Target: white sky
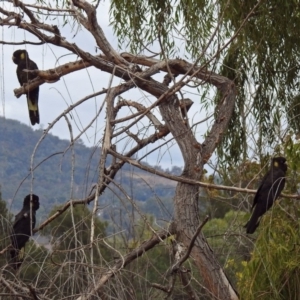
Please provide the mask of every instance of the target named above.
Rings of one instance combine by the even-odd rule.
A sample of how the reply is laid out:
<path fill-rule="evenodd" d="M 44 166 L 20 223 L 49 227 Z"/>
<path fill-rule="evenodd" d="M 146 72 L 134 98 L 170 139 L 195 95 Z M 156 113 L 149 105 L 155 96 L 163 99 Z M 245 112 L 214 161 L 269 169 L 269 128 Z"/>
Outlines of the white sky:
<path fill-rule="evenodd" d="M 64 49 L 48 44 L 39 46 L 29 45 L 0 45 L 1 50 L 0 59 L 0 115 L 10 119 L 14 119 L 30 126 L 26 100 L 24 95 L 17 99 L 12 91 L 19 86 L 16 74 L 16 66 L 11 59 L 13 52 L 18 49 L 26 49 L 31 59 L 35 61 L 40 69 L 45 70 L 56 67 L 61 64 L 76 60 L 76 56 Z M 45 129 L 51 122 L 69 106 L 87 95 L 108 87 L 111 75 L 91 67 L 87 69 L 64 76 L 59 81 L 52 84 L 46 83 L 40 86 L 39 104 L 40 118 L 40 126 Z M 74 137 L 91 121 L 102 104 L 104 96 L 89 100 L 80 106 L 72 114 L 73 133 Z M 62 36 L 66 37 L 69 42 L 75 43 L 84 50 L 96 55 L 96 44 L 90 34 L 82 28 L 77 31 L 77 26 L 73 31 L 70 25 L 60 28 Z M 158 164 L 163 167 L 182 166 L 183 162 L 179 149 L 176 145 L 169 149 L 165 148 L 149 156 L 146 161 L 153 165 Z M 98 20 L 109 42 L 121 53 L 127 49 L 117 49 L 117 39 L 109 26 L 109 3 L 101 1 L 98 10 Z M 1 27 L 0 40 L 18 42 L 25 40 L 32 41 L 38 41 L 35 37 L 21 29 Z M 102 136 L 104 125 L 104 112 L 97 118 L 97 123 L 81 138 L 87 146 L 97 145 Z M 198 122 L 205 117 L 205 113 L 201 112 L 200 97 L 195 89 L 186 96 L 192 99 L 194 103 L 189 113 L 192 123 Z M 66 121 L 62 118 L 50 132 L 63 139 L 70 139 L 70 135 Z M 127 93 L 123 94 L 122 97 L 129 100 L 141 100 L 144 96 L 137 88 Z M 200 143 L 208 125 L 204 123 L 195 129 L 198 140 Z M 141 101 L 148 104 L 156 100 L 152 97 Z M 1 1 L 0 7 L 8 8 L 9 4 Z M 121 82 L 120 78 L 115 78 L 114 85 Z M 158 145 L 150 145 L 147 150 Z M 144 149 L 140 155 L 141 157 L 145 151 Z M 50 24 L 56 24 L 53 20 Z M 33 128 L 39 128 L 38 124 Z M 14 7 L 15 12 L 19 11 Z M 124 142 L 124 147 L 128 146 Z"/>

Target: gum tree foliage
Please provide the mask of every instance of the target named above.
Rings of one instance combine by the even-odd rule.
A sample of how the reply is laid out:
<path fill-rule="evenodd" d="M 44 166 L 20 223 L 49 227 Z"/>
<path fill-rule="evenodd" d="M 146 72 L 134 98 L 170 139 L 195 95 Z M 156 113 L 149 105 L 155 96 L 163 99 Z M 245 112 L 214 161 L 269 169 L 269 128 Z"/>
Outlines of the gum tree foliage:
<path fill-rule="evenodd" d="M 158 291 L 166 297 L 172 297 L 176 278 L 180 278 L 183 293 L 191 299 L 239 299 L 238 294 L 220 262 L 201 231 L 206 221 L 199 213 L 199 186 L 208 186 L 199 182 L 206 165 L 217 148 L 220 156 L 229 165 L 250 155 L 253 148 L 258 149 L 255 155 L 262 157 L 285 137 L 286 129 L 295 124 L 296 114 L 299 67 L 299 1 L 152 1 L 110 1 L 110 21 L 120 46 L 128 52 L 120 53 L 110 44 L 101 27 L 102 1 L 38 1 L 33 4 L 7 0 L 0 4 L 0 24 L 5 29 L 15 29 L 26 33 L 26 41 L 15 41 L 13 33 L 8 41 L 0 41 L 4 45 L 51 45 L 52 49 L 62 49 L 79 57 L 61 64 L 55 58 L 51 69 L 35 71 L 38 77 L 27 85 L 14 90 L 17 98 L 28 90 L 46 83 L 55 87 L 59 79 L 68 78 L 68 74 L 90 68 L 97 73 L 96 79 L 106 73 L 110 79 L 108 87 L 86 92 L 85 97 L 70 103 L 44 131 L 36 147 L 42 143 L 45 136 L 60 118 L 65 120 L 70 130 L 70 148 L 89 128 L 96 127 L 101 113 L 105 124 L 101 138 L 95 134 L 101 155 L 96 176 L 87 176 L 86 189 L 82 191 L 82 199 L 74 199 L 71 187 L 70 199 L 39 226 L 37 232 L 75 207 L 91 203 L 90 231 L 81 244 L 61 244 L 71 259 L 59 264 L 60 270 L 55 276 L 56 292 L 61 284 L 74 299 L 112 298 L 131 299 L 138 297 L 122 276 L 127 268 L 147 251 L 159 246 L 169 247 L 165 240 L 169 235 L 173 236 L 169 267 L 163 272 L 150 257 L 145 266 L 152 276 L 132 276 L 132 286 L 143 285 L 146 299 L 156 298 Z M 121 180 L 116 182 L 115 177 L 126 162 L 147 172 L 144 178 L 152 189 L 150 173 L 176 181 L 176 192 L 173 200 L 174 212 L 168 224 L 154 223 L 141 210 L 130 193 L 125 192 Z M 153 236 L 131 244 L 124 238 L 123 215 L 117 222 L 111 214 L 115 227 L 113 233 L 103 240 L 114 258 L 99 267 L 92 251 L 97 240 L 95 233 L 96 219 L 100 209 L 108 211 L 108 206 L 101 207 L 101 196 L 108 188 L 116 192 L 110 208 L 116 210 L 115 203 L 124 207 L 132 227 L 142 222 Z M 159 161 L 173 155 L 172 147 L 175 143 L 178 147 L 184 163 L 181 177 L 168 174 L 142 163 L 155 149 Z M 72 132 L 77 125 L 73 118 L 84 111 L 81 107 L 92 97 L 99 104 L 89 116 L 89 120 L 75 137 Z M 38 275 L 30 291 L 32 295 L 43 294 L 44 299 L 59 297 L 51 292 L 52 284 L 41 283 Z M 16 277 L 6 283 L 7 291 L 13 295 L 26 295 L 28 286 Z M 82 31 L 93 38 L 94 48 L 88 50 L 72 38 Z M 72 229 L 75 241 L 80 222 L 71 213 Z M 84 275 L 84 282 L 76 279 L 76 270 L 89 269 Z M 154 198 L 159 211 L 166 209 L 160 199 Z M 34 178 L 34 160 L 30 160 L 30 169 Z M 91 250 L 90 255 L 82 255 L 87 248 Z M 154 280 L 152 269 L 160 274 Z M 196 104 L 201 105 L 199 110 L 192 110 Z M 61 34 L 69 29 L 69 36 Z M 41 262 L 40 273 L 45 272 Z M 191 266 L 182 265 L 188 260 Z"/>

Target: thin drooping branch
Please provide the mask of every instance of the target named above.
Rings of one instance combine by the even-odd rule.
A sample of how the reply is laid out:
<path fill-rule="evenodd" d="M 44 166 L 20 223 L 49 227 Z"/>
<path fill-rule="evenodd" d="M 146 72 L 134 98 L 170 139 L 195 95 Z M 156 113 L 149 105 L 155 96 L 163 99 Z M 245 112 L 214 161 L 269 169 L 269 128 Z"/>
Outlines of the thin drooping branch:
<path fill-rule="evenodd" d="M 1 276 L 0 278 L 0 282 L 2 282 L 2 285 L 6 287 L 7 289 L 11 291 L 13 295 L 16 295 L 14 296 L 18 299 L 21 299 L 22 300 L 22 296 L 14 289 L 15 288 Z"/>
<path fill-rule="evenodd" d="M 86 297 L 79 297 L 75 300 L 87 300 L 96 296 L 97 291 L 99 291 L 105 284 L 105 283 L 119 272 L 131 262 L 136 259 L 140 257 L 149 250 L 156 246 L 158 244 L 172 234 L 172 232 L 166 231 L 161 231 L 152 236 L 149 240 L 142 242 L 141 245 L 123 257 L 118 260 L 115 264 L 110 267 L 108 271 L 101 275 L 101 276 L 96 284 L 93 288 L 89 290 Z"/>
<path fill-rule="evenodd" d="M 0 281 L 2 289 L 4 288 L 8 289 L 11 292 L 6 294 L 5 293 L 1 293 L 3 290 L 1 290 L 0 294 L 2 296 L 10 296 L 10 297 L 14 296 L 13 300 L 14 299 L 18 299 L 22 300 L 27 299 L 38 299 L 34 297 L 34 294 L 37 294 L 37 291 L 36 291 L 29 285 L 24 284 L 24 286 L 19 283 L 21 282 L 15 282 L 11 280 L 7 280 L 2 276 L 3 274 L 0 277 Z M 42 298 L 47 300 L 51 300 L 46 296 Z"/>

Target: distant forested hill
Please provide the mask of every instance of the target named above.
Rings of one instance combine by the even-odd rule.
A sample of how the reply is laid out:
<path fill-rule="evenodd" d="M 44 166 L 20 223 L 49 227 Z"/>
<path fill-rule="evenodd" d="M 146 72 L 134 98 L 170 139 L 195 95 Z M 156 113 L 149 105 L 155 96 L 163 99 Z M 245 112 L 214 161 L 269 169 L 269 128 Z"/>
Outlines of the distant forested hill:
<path fill-rule="evenodd" d="M 33 158 L 34 166 L 39 165 L 34 172 L 33 181 L 29 172 L 31 157 L 38 141 L 43 134 L 43 130 L 34 130 L 30 127 L 14 120 L 5 119 L 0 116 L 0 181 L 2 196 L 11 206 L 12 211 L 20 208 L 25 194 L 29 193 L 31 186 L 31 182 L 33 182 L 33 191 L 41 197 L 41 213 L 46 214 L 56 205 L 63 203 L 72 196 L 78 198 L 85 197 L 89 192 L 92 185 L 96 182 L 98 161 L 100 156 L 100 148 L 88 148 L 79 141 L 71 148 L 70 142 L 48 134 L 39 145 Z M 122 183 L 130 197 L 142 203 L 147 212 L 153 213 L 157 211 L 148 199 L 157 197 L 170 202 L 175 190 L 175 183 L 165 179 L 158 178 L 126 164 L 115 180 Z M 123 196 L 118 192 L 106 191 L 101 198 L 101 205 L 113 204 L 115 199 Z M 179 175 L 181 169 L 174 166 L 170 173 Z M 72 170 L 72 160 L 74 164 L 74 170 Z"/>

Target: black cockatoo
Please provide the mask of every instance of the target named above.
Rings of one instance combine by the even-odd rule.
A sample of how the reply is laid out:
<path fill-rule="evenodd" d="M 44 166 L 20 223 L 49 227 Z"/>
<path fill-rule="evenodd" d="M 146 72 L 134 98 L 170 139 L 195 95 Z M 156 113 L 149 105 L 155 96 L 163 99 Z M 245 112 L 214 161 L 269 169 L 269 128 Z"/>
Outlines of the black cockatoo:
<path fill-rule="evenodd" d="M 13 248 L 10 252 L 11 258 L 11 263 L 15 270 L 19 268 L 22 262 L 22 260 L 19 255 L 21 250 L 25 245 L 31 235 L 36 223 L 36 212 L 39 208 L 39 197 L 33 193 L 32 195 L 28 195 L 24 198 L 23 207 L 21 211 L 15 216 L 15 223 L 14 221 L 11 237 L 11 243 Z M 30 215 L 30 203 L 32 197 L 32 210 Z"/>
<path fill-rule="evenodd" d="M 266 213 L 266 211 L 270 209 L 274 202 L 280 195 L 285 185 L 285 179 L 287 168 L 286 159 L 283 157 L 276 157 L 272 159 L 272 160 L 270 169 L 263 178 L 254 198 L 252 208 L 252 214 L 250 219 L 245 226 L 247 229 L 247 233 L 254 233 L 259 224 L 262 215 Z"/>
<path fill-rule="evenodd" d="M 12 61 L 18 66 L 16 71 L 17 75 L 20 85 L 27 83 L 37 77 L 36 75 L 29 73 L 24 71 L 24 69 L 30 70 L 34 70 L 38 69 L 36 63 L 29 59 L 28 54 L 26 50 L 18 50 L 13 53 Z M 32 125 L 39 124 L 40 120 L 39 115 L 38 101 L 39 95 L 39 87 L 27 92 L 27 101 L 29 113 L 30 120 Z"/>

